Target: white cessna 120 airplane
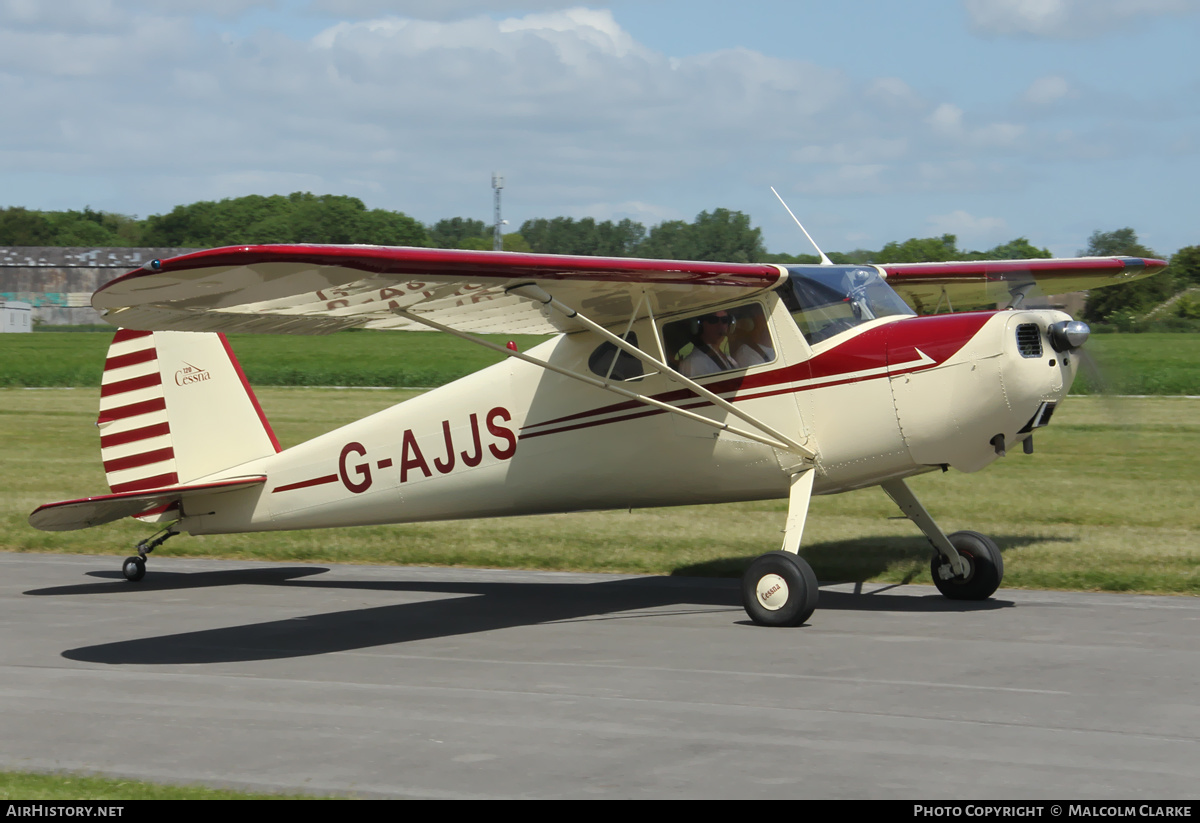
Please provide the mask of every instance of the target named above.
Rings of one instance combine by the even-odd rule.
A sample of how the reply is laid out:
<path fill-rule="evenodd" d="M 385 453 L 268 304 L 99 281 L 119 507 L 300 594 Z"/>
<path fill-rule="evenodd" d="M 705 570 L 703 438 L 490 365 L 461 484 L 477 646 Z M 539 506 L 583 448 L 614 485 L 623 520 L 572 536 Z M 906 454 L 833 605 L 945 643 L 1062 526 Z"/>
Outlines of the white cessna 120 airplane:
<path fill-rule="evenodd" d="M 1130 281 L 1165 269 L 1164 261 L 1126 257 L 884 265 L 813 265 L 737 264 L 363 246 L 268 245 L 220 248 L 152 262 L 98 289 L 92 302 L 118 330 L 109 350 L 102 381 L 99 419 L 101 454 L 111 494 L 42 505 L 28 519 L 38 529 L 71 531 L 131 516 L 165 526 L 122 565 L 129 581 L 143 579 L 147 554 L 176 533 L 230 533 L 789 498 L 782 548 L 755 559 L 742 580 L 742 603 L 753 622 L 775 626 L 801 625 L 817 606 L 818 580 L 798 551 L 811 495 L 880 486 L 933 544 L 932 579 L 945 597 L 975 601 L 990 597 L 1002 581 L 1003 561 L 995 542 L 973 531 L 945 534 L 906 485 L 905 478 L 938 469 L 980 470 L 1047 424 L 1072 383 L 1089 328 L 1060 311 L 1021 308 L 1033 288 L 1049 295 Z M 498 350 L 507 360 L 287 450 L 281 448 L 222 332 L 319 334 L 354 328 L 444 331 Z M 478 339 L 477 333 L 556 335 L 525 353 Z M 990 303 L 1005 310 L 953 312 Z"/>

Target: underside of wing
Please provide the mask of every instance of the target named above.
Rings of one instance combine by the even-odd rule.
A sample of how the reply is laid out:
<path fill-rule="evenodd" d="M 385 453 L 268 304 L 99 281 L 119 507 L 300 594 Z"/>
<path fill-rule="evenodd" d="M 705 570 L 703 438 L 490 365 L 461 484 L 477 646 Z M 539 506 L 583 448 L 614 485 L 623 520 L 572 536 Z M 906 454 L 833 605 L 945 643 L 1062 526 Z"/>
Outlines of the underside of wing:
<path fill-rule="evenodd" d="M 509 292 L 515 286 L 534 283 L 603 325 L 628 321 L 631 315 L 665 315 L 736 300 L 778 285 L 785 274 L 775 265 L 585 257 L 368 246 L 271 245 L 221 248 L 158 261 L 108 283 L 94 294 L 92 304 L 112 324 L 131 329 L 156 330 L 321 334 L 354 327 L 410 330 L 425 328 L 404 314 L 421 316 L 468 332 L 542 334 L 578 330 L 572 320 Z"/>
<path fill-rule="evenodd" d="M 1132 257 L 1077 258 L 892 264 L 879 265 L 887 274 L 887 282 L 911 306 L 920 313 L 969 309 L 1009 303 L 1020 294 L 1028 296 L 1061 294 L 1129 282 L 1158 273 L 1167 267 L 1165 261 Z"/>

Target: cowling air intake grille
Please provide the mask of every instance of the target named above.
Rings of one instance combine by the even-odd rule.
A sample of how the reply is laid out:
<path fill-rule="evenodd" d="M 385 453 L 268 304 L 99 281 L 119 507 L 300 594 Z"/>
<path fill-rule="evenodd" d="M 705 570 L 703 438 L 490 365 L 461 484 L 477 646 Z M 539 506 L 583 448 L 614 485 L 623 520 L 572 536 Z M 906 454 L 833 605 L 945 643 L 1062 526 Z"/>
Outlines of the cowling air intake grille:
<path fill-rule="evenodd" d="M 1016 335 L 1018 350 L 1023 357 L 1030 358 L 1041 357 L 1043 353 L 1041 335 L 1041 331 L 1038 325 L 1034 323 L 1018 324 Z"/>

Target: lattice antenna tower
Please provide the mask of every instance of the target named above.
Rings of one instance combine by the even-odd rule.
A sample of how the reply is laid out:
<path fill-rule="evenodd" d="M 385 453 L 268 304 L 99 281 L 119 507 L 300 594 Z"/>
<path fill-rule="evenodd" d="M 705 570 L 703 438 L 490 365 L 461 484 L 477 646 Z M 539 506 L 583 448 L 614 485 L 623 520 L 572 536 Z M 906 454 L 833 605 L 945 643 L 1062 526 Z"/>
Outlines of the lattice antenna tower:
<path fill-rule="evenodd" d="M 501 192 L 504 186 L 504 177 L 494 172 L 492 178 L 492 187 L 494 191 L 494 238 L 493 247 L 495 251 L 502 251 L 502 226 L 504 222 L 501 216 Z"/>

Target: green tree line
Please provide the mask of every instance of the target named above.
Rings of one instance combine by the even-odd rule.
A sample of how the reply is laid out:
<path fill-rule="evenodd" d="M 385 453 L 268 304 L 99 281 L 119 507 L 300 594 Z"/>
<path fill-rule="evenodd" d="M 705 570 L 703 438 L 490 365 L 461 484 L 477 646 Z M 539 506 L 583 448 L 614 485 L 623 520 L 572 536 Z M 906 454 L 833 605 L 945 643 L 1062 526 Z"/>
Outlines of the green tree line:
<path fill-rule="evenodd" d="M 248 243 L 356 243 L 462 249 L 492 249 L 493 228 L 481 220 L 454 216 L 427 226 L 400 212 L 368 208 L 356 197 L 298 192 L 288 195 L 250 196 L 176 206 L 171 212 L 142 219 L 85 208 L 81 211 L 36 211 L 18 207 L 0 208 L 0 246 L 181 247 L 203 248 Z M 528 219 L 515 231 L 502 236 L 505 251 L 740 262 L 817 263 L 815 254 L 767 253 L 759 230 L 745 213 L 718 208 L 700 213 L 693 221 L 665 221 L 649 228 L 628 218 L 618 222 L 564 217 Z M 1091 321 L 1134 317 L 1184 289 L 1200 285 L 1200 246 L 1188 246 L 1171 257 L 1169 271 L 1149 279 L 1092 292 L 1084 316 Z M 1021 237 L 982 251 L 959 249 L 954 234 L 889 242 L 879 250 L 859 249 L 828 254 L 835 263 L 891 263 L 963 260 L 1049 258 L 1052 254 Z M 1108 232 L 1095 231 L 1081 255 L 1159 256 L 1140 243 L 1132 227 Z M 1200 316 L 1200 298 L 1183 297 L 1176 312 L 1182 317 Z"/>

